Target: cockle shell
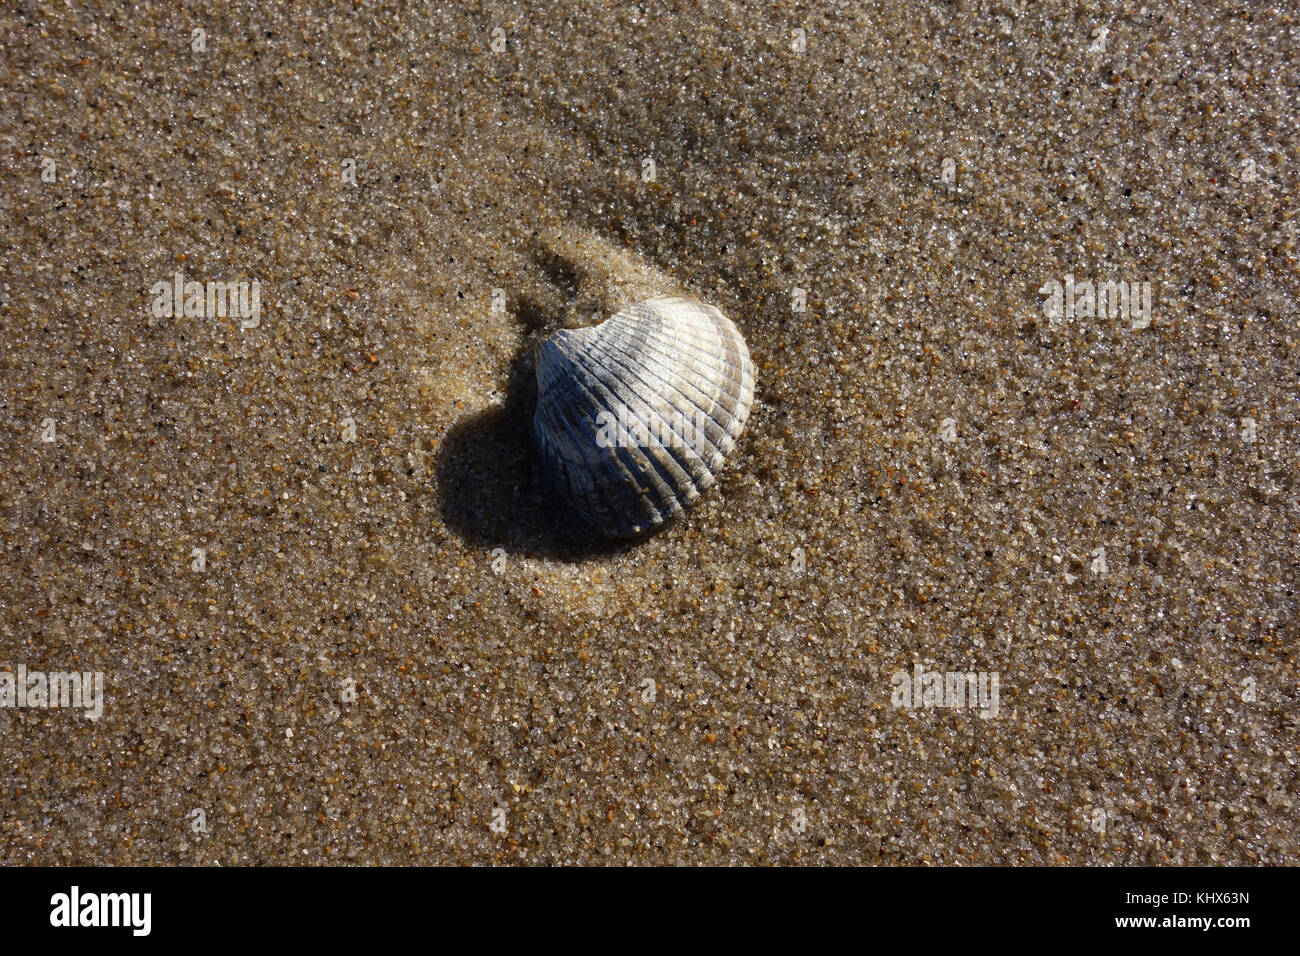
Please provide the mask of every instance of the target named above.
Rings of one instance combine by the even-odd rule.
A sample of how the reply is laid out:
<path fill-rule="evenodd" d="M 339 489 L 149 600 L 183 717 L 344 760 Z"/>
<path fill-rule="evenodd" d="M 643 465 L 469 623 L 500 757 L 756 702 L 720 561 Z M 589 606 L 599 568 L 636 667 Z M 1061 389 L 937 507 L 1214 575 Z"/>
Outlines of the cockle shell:
<path fill-rule="evenodd" d="M 749 414 L 754 394 L 754 371 L 746 343 L 735 325 L 715 308 L 685 297 L 661 296 L 631 305 L 594 327 L 558 331 L 538 344 L 537 357 L 538 403 L 534 418 L 534 431 L 541 458 L 555 485 L 585 520 L 608 537 L 631 537 L 653 530 L 675 516 L 710 487 L 742 431 Z"/>

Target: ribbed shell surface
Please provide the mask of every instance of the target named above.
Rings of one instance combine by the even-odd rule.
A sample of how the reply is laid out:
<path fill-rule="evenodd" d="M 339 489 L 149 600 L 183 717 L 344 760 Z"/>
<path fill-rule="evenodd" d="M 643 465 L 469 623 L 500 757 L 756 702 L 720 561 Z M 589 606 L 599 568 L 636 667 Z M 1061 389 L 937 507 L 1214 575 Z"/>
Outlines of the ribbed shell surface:
<path fill-rule="evenodd" d="M 713 307 L 685 298 L 664 296 L 633 304 L 596 326 L 558 332 L 539 343 L 537 358 L 538 400 L 533 426 L 541 457 L 555 484 L 579 513 L 608 537 L 631 537 L 650 531 L 676 515 L 710 486 L 743 429 L 754 395 L 754 370 L 745 341 L 733 323 Z"/>

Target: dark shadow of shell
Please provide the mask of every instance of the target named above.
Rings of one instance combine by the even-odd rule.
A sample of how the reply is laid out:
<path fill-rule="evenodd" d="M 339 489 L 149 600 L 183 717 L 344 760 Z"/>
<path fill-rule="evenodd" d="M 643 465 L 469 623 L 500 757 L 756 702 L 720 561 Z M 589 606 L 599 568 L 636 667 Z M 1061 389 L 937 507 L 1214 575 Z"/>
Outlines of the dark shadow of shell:
<path fill-rule="evenodd" d="M 452 427 L 437 452 L 435 472 L 438 509 L 446 526 L 470 546 L 490 551 L 500 547 L 510 554 L 576 561 L 619 553 L 635 546 L 638 540 L 610 541 L 588 525 L 568 507 L 545 474 L 533 439 L 532 422 L 537 393 L 533 357 L 534 337 L 530 337 L 511 363 L 504 402 L 499 406 L 467 416 Z"/>

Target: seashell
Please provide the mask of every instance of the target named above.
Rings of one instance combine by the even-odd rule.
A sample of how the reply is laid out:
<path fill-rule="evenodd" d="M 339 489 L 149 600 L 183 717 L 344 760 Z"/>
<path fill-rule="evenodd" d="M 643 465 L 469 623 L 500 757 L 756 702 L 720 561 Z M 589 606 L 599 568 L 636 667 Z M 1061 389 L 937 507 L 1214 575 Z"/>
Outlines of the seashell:
<path fill-rule="evenodd" d="M 659 296 L 629 306 L 596 326 L 558 331 L 537 345 L 538 403 L 534 417 L 534 431 L 541 458 L 555 485 L 578 513 L 607 537 L 631 537 L 654 530 L 682 511 L 711 486 L 742 431 L 749 414 L 754 392 L 754 371 L 746 343 L 735 325 L 715 308 L 685 297 Z"/>

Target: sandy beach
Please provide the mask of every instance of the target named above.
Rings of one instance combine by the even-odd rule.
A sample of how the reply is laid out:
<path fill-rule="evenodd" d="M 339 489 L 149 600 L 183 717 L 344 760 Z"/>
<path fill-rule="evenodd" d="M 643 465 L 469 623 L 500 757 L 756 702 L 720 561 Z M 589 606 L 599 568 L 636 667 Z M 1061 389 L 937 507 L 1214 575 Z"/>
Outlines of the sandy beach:
<path fill-rule="evenodd" d="M 4 252 L 0 256 L 0 862 L 7 864 L 1297 864 L 1300 384 L 1296 12 L 1283 4 L 939 3 L 359 3 L 9 4 L 0 13 Z M 643 541 L 606 543 L 566 512 L 542 473 L 531 435 L 536 341 L 662 291 L 712 303 L 743 331 L 757 370 L 753 413 L 716 486 L 680 520 Z"/>

